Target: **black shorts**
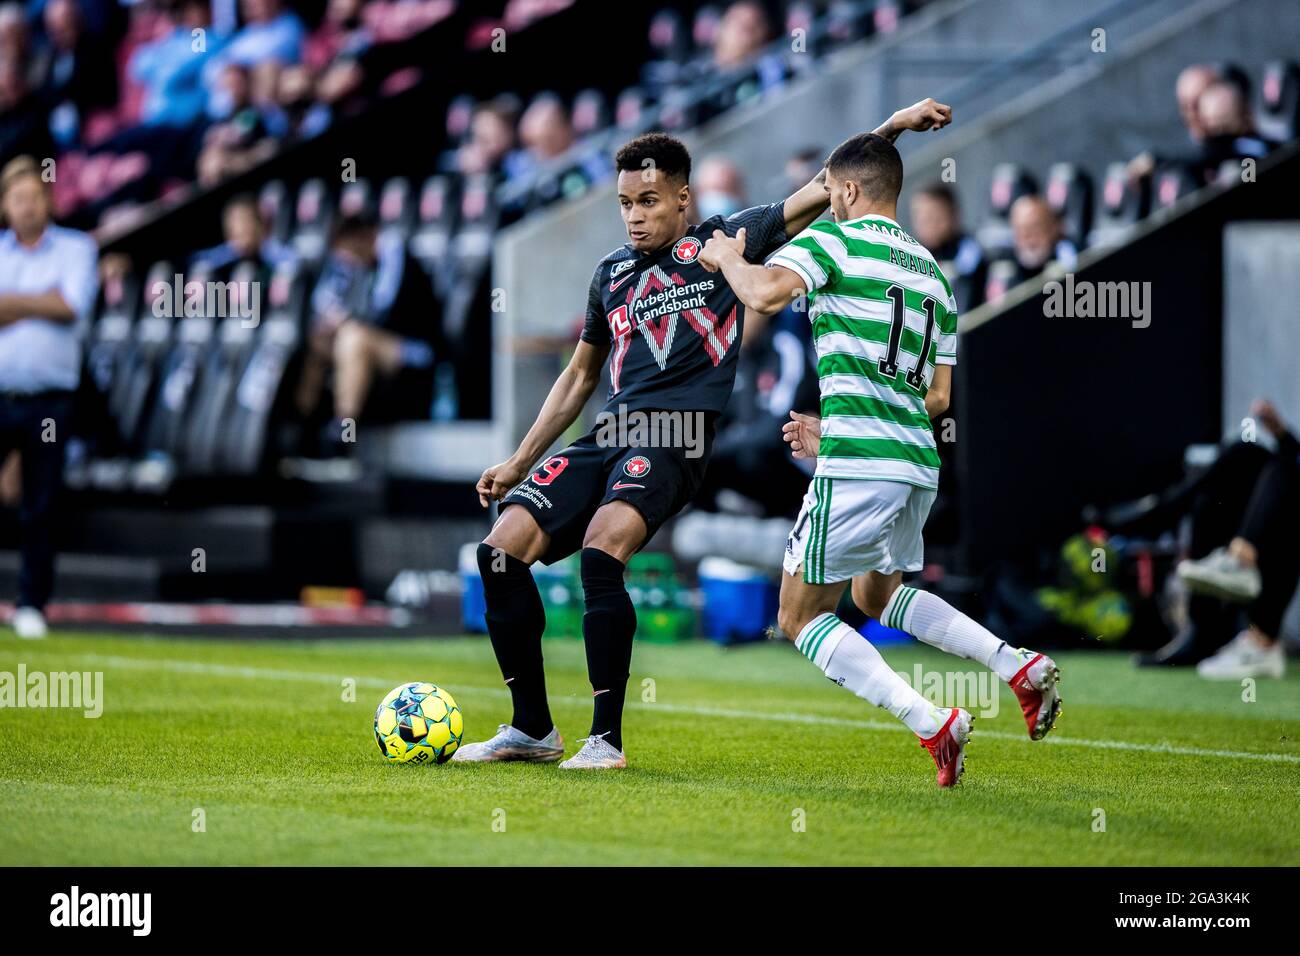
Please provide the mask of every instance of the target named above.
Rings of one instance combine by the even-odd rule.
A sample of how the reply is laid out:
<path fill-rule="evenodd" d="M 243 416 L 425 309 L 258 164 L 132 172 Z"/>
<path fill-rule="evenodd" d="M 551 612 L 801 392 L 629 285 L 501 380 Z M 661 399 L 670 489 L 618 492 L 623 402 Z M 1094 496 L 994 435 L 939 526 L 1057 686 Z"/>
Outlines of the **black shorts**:
<path fill-rule="evenodd" d="M 646 543 L 666 521 L 692 501 L 702 482 L 712 448 L 717 415 L 709 414 L 697 448 L 602 445 L 595 429 L 570 446 L 547 458 L 502 501 L 502 508 L 515 504 L 527 509 L 551 540 L 540 561 L 549 565 L 579 550 L 591 519 L 599 507 L 613 500 L 625 501 L 640 512 L 647 526 Z"/>

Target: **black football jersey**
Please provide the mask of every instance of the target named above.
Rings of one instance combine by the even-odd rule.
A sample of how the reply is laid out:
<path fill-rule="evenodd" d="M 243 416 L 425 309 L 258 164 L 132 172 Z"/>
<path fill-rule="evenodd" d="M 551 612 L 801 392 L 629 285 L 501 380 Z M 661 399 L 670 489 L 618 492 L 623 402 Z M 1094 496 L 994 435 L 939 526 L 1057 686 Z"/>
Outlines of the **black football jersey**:
<path fill-rule="evenodd" d="M 597 265 L 590 289 L 582 340 L 598 346 L 610 346 L 607 411 L 624 404 L 627 410 L 648 409 L 721 412 L 733 389 L 745 310 L 720 272 L 710 273 L 697 261 L 704 244 L 717 228 L 734 237 L 740 228 L 747 228 L 745 258 L 757 264 L 785 243 L 784 202 L 752 207 L 728 217 L 716 216 L 690 228 L 685 235 L 657 252 L 639 253 L 627 244 L 607 256 Z"/>

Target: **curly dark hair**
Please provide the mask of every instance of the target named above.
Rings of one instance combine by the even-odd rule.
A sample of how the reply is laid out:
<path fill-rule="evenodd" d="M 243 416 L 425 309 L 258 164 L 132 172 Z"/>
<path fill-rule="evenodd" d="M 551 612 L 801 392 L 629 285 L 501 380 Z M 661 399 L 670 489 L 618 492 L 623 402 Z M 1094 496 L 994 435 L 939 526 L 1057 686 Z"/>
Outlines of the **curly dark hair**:
<path fill-rule="evenodd" d="M 662 133 L 646 133 L 631 140 L 618 150 L 615 157 L 616 168 L 619 172 L 626 171 L 640 172 L 649 166 L 669 177 L 679 177 L 688 183 L 691 170 L 691 157 L 685 145 L 675 137 Z"/>

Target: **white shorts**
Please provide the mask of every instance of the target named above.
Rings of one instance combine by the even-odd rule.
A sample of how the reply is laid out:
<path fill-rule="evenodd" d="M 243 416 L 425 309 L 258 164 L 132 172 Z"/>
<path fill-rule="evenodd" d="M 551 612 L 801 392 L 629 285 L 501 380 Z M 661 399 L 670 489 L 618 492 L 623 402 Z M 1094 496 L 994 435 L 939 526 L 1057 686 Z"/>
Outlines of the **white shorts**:
<path fill-rule="evenodd" d="M 815 477 L 811 483 L 795 526 L 787 540 L 783 568 L 790 575 L 802 570 L 804 582 L 816 584 L 840 582 L 867 572 L 919 571 L 923 565 L 922 530 L 936 495 L 935 491 L 899 482 L 880 480 Z"/>

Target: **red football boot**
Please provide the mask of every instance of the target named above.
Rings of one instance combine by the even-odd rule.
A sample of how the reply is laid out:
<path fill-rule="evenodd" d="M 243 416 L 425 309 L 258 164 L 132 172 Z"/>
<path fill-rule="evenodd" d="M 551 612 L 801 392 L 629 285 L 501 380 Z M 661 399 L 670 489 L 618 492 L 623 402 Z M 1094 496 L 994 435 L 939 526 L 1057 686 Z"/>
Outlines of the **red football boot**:
<path fill-rule="evenodd" d="M 920 745 L 929 751 L 938 769 L 936 778 L 939 788 L 951 788 L 957 783 L 963 771 L 964 753 L 971 734 L 972 718 L 968 711 L 953 707 L 940 731 L 930 738 L 920 738 Z"/>
<path fill-rule="evenodd" d="M 1009 683 L 1019 702 L 1032 740 L 1040 740 L 1052 729 L 1062 709 L 1062 701 L 1058 690 L 1059 668 L 1052 659 L 1042 654 L 1035 654 L 1013 677 Z"/>

